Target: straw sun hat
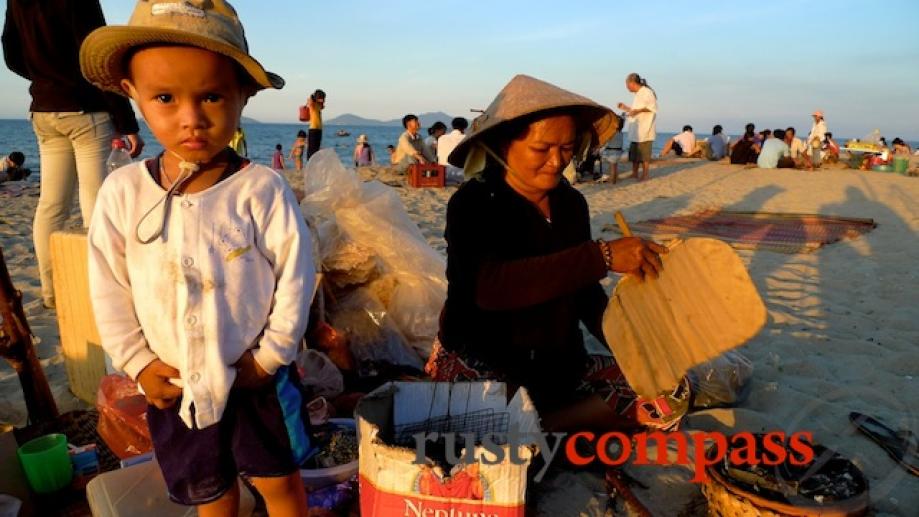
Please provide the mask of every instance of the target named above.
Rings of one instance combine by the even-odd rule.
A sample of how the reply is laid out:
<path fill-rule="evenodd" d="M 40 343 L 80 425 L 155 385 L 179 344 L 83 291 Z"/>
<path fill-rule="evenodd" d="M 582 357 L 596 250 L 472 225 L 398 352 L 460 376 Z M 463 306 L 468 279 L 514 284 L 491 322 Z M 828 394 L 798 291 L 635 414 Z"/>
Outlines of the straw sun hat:
<path fill-rule="evenodd" d="M 497 134 L 511 122 L 518 119 L 545 111 L 571 108 L 570 115 L 591 126 L 597 143 L 604 144 L 615 135 L 621 126 L 621 120 L 612 110 L 584 97 L 526 75 L 517 75 L 506 85 L 488 107 L 482 115 L 473 120 L 471 129 L 465 137 L 449 155 L 448 160 L 452 165 L 463 168 L 467 177 L 474 177 L 484 169 L 486 153 L 483 142 Z M 579 153 L 585 152 L 591 141 L 587 140 L 587 145 L 582 144 Z"/>
<path fill-rule="evenodd" d="M 235 10 L 229 3 L 223 0 L 139 0 L 127 26 L 107 26 L 98 28 L 88 35 L 80 48 L 80 63 L 83 75 L 92 83 L 101 89 L 125 95 L 119 83 L 126 75 L 124 57 L 131 49 L 151 44 L 188 45 L 212 51 L 233 59 L 249 74 L 259 89 L 270 88 L 281 89 L 285 82 L 280 76 L 266 71 L 262 65 L 249 55 L 244 30 Z"/>

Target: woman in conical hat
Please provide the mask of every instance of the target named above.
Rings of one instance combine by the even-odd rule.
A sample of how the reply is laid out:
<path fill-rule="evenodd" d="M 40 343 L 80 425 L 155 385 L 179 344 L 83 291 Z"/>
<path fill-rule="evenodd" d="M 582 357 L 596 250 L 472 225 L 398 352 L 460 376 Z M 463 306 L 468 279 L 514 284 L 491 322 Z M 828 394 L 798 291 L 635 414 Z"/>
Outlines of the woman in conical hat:
<path fill-rule="evenodd" d="M 584 197 L 562 177 L 576 153 L 585 151 L 591 142 L 603 144 L 619 130 L 620 120 L 611 110 L 581 96 L 521 74 L 510 81 L 483 114 L 475 120 L 467 136 L 448 157 L 451 164 L 464 168 L 468 181 L 458 189 L 449 202 L 446 222 L 448 295 L 443 312 L 439 340 L 425 369 L 437 380 L 449 381 L 491 378 L 526 387 L 541 414 L 545 428 L 554 430 L 619 427 L 633 423 L 633 395 L 613 362 L 599 363 L 586 354 L 580 323 L 602 342 L 601 318 L 608 299 L 599 282 L 611 272 L 657 275 L 663 246 L 634 237 L 609 242 L 591 240 L 589 211 Z"/>

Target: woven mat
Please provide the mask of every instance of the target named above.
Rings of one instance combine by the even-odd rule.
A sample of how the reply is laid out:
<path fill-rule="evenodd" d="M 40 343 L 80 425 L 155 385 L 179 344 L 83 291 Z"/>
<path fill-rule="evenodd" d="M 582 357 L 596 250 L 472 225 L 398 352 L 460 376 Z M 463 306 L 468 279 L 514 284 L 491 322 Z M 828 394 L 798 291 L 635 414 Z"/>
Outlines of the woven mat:
<path fill-rule="evenodd" d="M 688 215 L 629 223 L 634 233 L 652 236 L 660 241 L 678 237 L 713 237 L 724 241 L 739 249 L 762 249 L 790 254 L 811 252 L 825 245 L 845 239 L 854 239 L 878 226 L 873 219 L 850 218 L 809 214 L 719 211 L 711 210 Z M 603 230 L 616 230 L 615 226 L 609 225 Z"/>

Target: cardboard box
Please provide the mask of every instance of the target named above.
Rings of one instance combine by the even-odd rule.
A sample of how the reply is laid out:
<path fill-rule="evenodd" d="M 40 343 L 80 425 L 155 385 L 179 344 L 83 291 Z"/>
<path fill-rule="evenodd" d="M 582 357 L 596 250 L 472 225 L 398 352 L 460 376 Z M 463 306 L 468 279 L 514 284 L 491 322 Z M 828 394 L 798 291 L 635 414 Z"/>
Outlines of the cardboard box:
<path fill-rule="evenodd" d="M 536 451 L 535 444 L 500 445 L 504 460 L 493 465 L 480 461 L 483 455 L 492 462 L 498 458 L 476 442 L 473 462 L 459 464 L 446 473 L 427 456 L 424 464 L 417 464 L 415 444 L 406 444 L 405 438 L 418 432 L 439 431 L 461 431 L 539 433 L 538 415 L 525 389 L 520 388 L 508 404 L 505 384 L 496 382 L 450 383 L 395 382 L 384 385 L 363 398 L 354 413 L 358 422 L 360 505 L 362 516 L 452 517 L 475 515 L 502 517 L 524 515 L 528 467 Z M 510 452 L 512 445 L 523 464 L 512 464 Z M 435 447 L 429 443 L 429 451 Z"/>
<path fill-rule="evenodd" d="M 88 280 L 88 256 L 86 235 L 82 233 L 66 232 L 54 232 L 50 240 L 53 280 L 55 288 L 56 307 L 62 351 L 71 391 L 82 400 L 94 404 L 99 384 L 106 371 L 106 356 L 101 347 L 90 300 Z"/>
<path fill-rule="evenodd" d="M 445 187 L 446 168 L 443 165 L 427 163 L 429 164 L 414 164 L 409 167 L 408 176 L 408 181 L 410 186 L 416 188 L 424 188 L 428 187 L 441 188 Z"/>

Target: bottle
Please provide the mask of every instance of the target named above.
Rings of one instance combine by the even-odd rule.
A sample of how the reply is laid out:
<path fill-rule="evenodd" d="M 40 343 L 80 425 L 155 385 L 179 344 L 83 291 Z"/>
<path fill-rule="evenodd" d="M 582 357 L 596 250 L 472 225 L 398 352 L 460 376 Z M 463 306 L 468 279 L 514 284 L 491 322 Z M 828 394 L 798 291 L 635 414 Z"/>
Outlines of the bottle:
<path fill-rule="evenodd" d="M 111 144 L 112 150 L 106 161 L 107 167 L 109 173 L 124 166 L 132 164 L 132 160 L 130 154 L 126 148 L 125 142 L 120 137 L 113 139 Z"/>

